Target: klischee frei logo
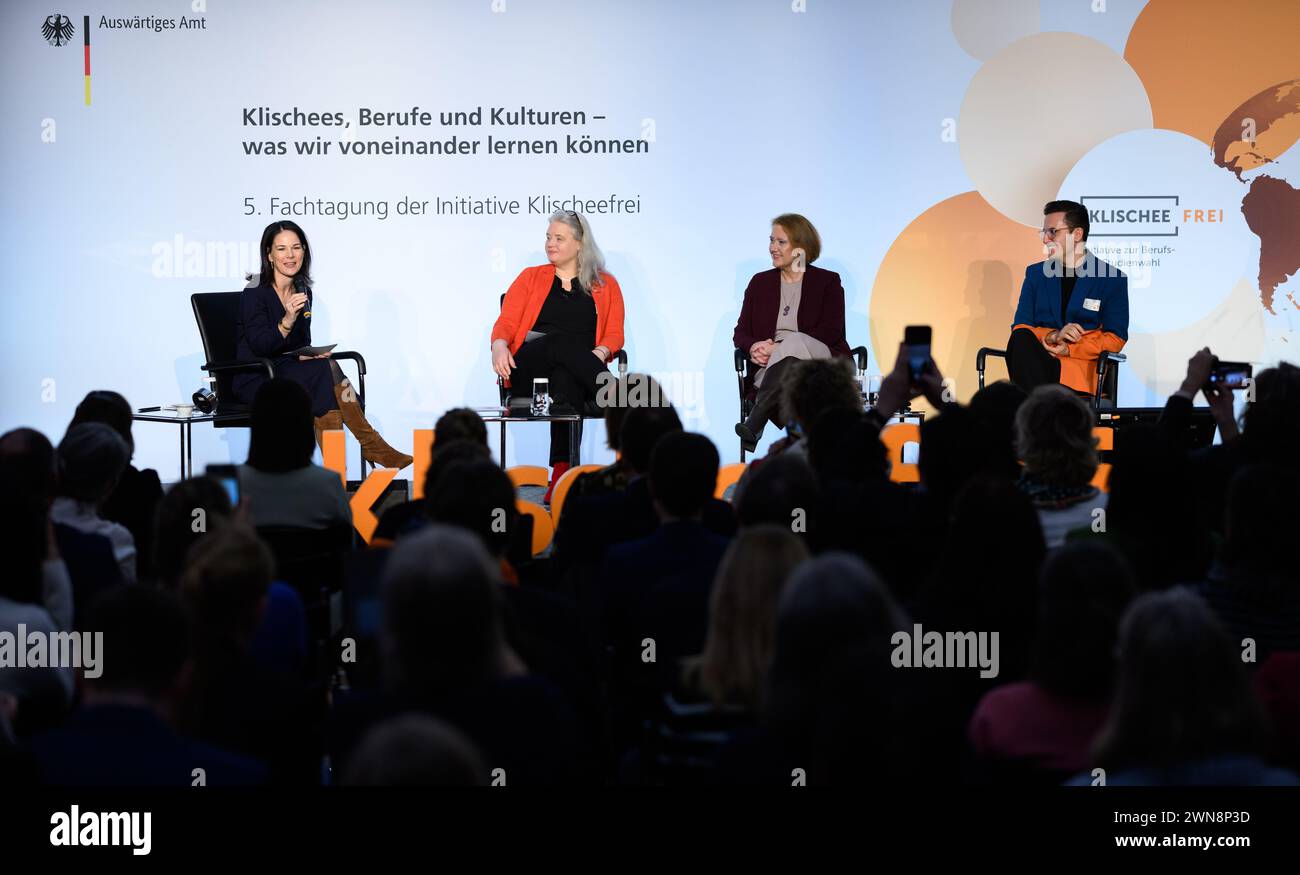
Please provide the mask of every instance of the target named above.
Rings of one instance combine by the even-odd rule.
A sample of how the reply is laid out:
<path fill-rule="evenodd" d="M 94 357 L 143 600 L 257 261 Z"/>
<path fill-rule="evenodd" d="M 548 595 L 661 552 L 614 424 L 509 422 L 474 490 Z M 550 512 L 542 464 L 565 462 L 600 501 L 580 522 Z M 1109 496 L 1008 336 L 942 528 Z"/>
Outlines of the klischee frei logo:
<path fill-rule="evenodd" d="M 72 21 L 67 15 L 57 14 L 47 15 L 41 27 L 42 36 L 52 46 L 62 46 L 68 44 L 75 33 L 75 27 Z"/>

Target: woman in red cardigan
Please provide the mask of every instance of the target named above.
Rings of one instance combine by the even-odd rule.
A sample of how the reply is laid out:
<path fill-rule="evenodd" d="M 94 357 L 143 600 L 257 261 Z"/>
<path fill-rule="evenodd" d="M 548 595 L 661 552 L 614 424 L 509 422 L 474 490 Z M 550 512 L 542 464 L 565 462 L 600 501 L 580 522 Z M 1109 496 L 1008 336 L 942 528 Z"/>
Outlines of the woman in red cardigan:
<path fill-rule="evenodd" d="M 613 276 L 604 271 L 604 258 L 584 217 L 574 211 L 557 211 L 550 216 L 545 246 L 549 264 L 525 268 L 507 290 L 500 314 L 491 332 L 493 370 L 509 382 L 512 396 L 531 395 L 534 378 L 548 378 L 554 413 L 585 412 L 597 417 L 602 413 L 595 408 L 599 374 L 606 371 L 607 362 L 622 348 L 624 307 L 620 288 Z M 542 501 L 549 503 L 552 488 L 573 462 L 569 457 L 569 428 L 582 428 L 580 423 L 552 423 L 550 461 L 553 470 L 550 488 Z"/>

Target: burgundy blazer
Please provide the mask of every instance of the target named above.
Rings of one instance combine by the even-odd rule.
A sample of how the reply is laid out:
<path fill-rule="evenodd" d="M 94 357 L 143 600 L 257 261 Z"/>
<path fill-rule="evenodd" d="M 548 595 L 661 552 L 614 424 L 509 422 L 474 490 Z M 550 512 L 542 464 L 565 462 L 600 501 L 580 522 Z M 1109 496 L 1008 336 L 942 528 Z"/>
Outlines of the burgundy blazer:
<path fill-rule="evenodd" d="M 824 342 L 834 356 L 851 356 L 850 349 L 845 337 L 845 304 L 843 287 L 837 273 L 809 265 L 804 275 L 797 319 L 798 330 Z M 774 268 L 753 275 L 746 289 L 741 312 L 733 334 L 733 345 L 748 355 L 749 348 L 756 342 L 772 338 L 775 333 L 780 301 L 780 270 Z"/>

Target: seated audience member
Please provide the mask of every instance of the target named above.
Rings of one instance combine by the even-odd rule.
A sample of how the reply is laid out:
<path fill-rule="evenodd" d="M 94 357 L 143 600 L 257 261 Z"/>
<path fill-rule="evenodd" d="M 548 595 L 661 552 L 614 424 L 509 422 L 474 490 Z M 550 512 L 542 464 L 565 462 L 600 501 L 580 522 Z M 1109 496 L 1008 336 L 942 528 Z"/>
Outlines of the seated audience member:
<path fill-rule="evenodd" d="M 426 473 L 426 495 L 429 481 L 428 477 L 441 454 L 449 445 L 462 442 L 479 445 L 486 450 L 488 446 L 486 426 L 481 416 L 468 408 L 454 408 L 447 411 L 435 422 L 429 469 Z M 370 542 L 371 546 L 388 546 L 400 536 L 423 527 L 428 522 L 420 502 L 407 501 L 387 508 L 382 515 Z"/>
<path fill-rule="evenodd" d="M 911 767 L 902 742 L 908 731 L 898 690 L 905 673 L 891 665 L 892 637 L 907 627 L 907 618 L 871 569 L 857 557 L 838 553 L 812 558 L 798 567 L 787 583 L 778 610 L 772 662 L 768 671 L 759 729 L 737 733 L 721 753 L 719 769 L 722 782 L 789 786 L 795 774 L 803 777 L 809 786 L 887 786 L 907 779 Z"/>
<path fill-rule="evenodd" d="M 311 400 L 300 383 L 286 378 L 272 378 L 258 389 L 250 411 L 251 427 L 248 461 L 238 469 L 241 500 L 247 500 L 253 524 L 258 527 L 283 527 L 319 529 L 351 523 L 351 510 L 339 474 L 312 463 L 315 446 Z"/>
<path fill-rule="evenodd" d="M 1000 470 L 1012 479 L 1019 478 L 1020 466 L 1015 443 L 1015 416 L 1020 406 L 1028 396 L 1025 390 L 1008 380 L 998 380 L 977 391 L 971 398 L 968 408 L 985 427 L 992 443 L 993 458 L 989 460 L 992 470 Z"/>
<path fill-rule="evenodd" d="M 900 603 L 915 596 L 916 584 L 926 578 L 936 553 L 926 547 L 932 536 L 926 525 L 923 496 L 909 485 L 890 481 L 887 452 L 878 437 L 881 428 L 864 413 L 840 409 L 829 411 L 817 420 L 809 437 L 809 456 L 821 495 L 820 512 L 809 516 L 809 540 L 814 552 L 842 551 L 856 553 L 876 569 Z M 750 501 L 748 495 L 739 511 L 743 525 L 748 525 L 756 503 L 785 507 L 785 519 L 778 522 L 790 527 L 792 508 L 805 506 L 816 497 Z M 764 483 L 770 469 L 783 461 L 778 459 L 766 464 L 749 485 L 750 493 Z M 801 487 L 799 466 L 788 468 L 792 487 L 812 490 L 811 481 Z M 947 526 L 946 517 L 939 521 L 938 532 Z"/>
<path fill-rule="evenodd" d="M 937 560 L 916 601 L 912 615 L 926 633 L 998 633 L 996 674 L 986 676 L 977 668 L 948 671 L 924 671 L 909 674 L 904 694 L 916 723 L 909 740 L 916 748 L 918 780 L 951 783 L 961 774 L 969 721 L 980 699 L 994 687 L 1025 679 L 1034 635 L 1038 581 L 1045 549 L 1035 510 L 1014 485 L 996 476 L 984 474 L 971 481 L 954 501 L 953 514 Z"/>
<path fill-rule="evenodd" d="M 1285 361 L 1254 375 L 1253 399 L 1249 398 L 1241 416 L 1240 431 L 1234 415 L 1234 395 L 1232 391 L 1208 385 L 1208 378 L 1217 358 L 1205 347 L 1190 358 L 1186 376 L 1179 390 L 1168 399 L 1160 423 L 1176 439 L 1185 440 L 1195 396 L 1199 390 L 1205 397 L 1218 427 L 1222 442 L 1209 447 L 1194 450 L 1190 457 L 1204 518 L 1217 531 L 1221 532 L 1228 485 L 1237 470 L 1249 464 L 1269 464 L 1300 471 L 1294 448 L 1300 435 L 1300 368 Z"/>
<path fill-rule="evenodd" d="M 676 684 L 664 697 L 662 710 L 650 731 L 642 756 L 642 778 L 651 782 L 673 784 L 708 783 L 721 744 L 730 733 L 757 721 L 775 636 L 777 607 L 789 575 L 810 555 L 802 541 L 787 528 L 765 525 L 741 530 L 723 555 L 710 599 L 708 629 L 702 653 L 684 660 Z"/>
<path fill-rule="evenodd" d="M 756 459 L 745 473 L 745 477 L 765 463 L 766 459 L 787 452 L 806 456 L 808 448 L 807 436 L 817 418 L 830 410 L 841 409 L 861 412 L 863 408 L 862 394 L 855 378 L 853 362 L 848 357 L 791 360 L 782 377 L 780 392 L 781 412 L 790 434 L 774 442 L 763 459 Z"/>
<path fill-rule="evenodd" d="M 1016 412 L 1017 449 L 1025 465 L 1018 484 L 1037 510 L 1048 549 L 1060 546 L 1070 530 L 1092 526 L 1098 511 L 1106 508 L 1108 496 L 1091 484 L 1099 463 L 1093 433 L 1093 415 L 1086 402 L 1068 389 L 1055 383 L 1036 388 Z"/>
<path fill-rule="evenodd" d="M 709 530 L 701 520 L 716 487 L 719 457 L 710 439 L 700 434 L 677 432 L 663 436 L 653 449 L 648 487 L 662 524 L 650 535 L 611 546 L 599 573 L 602 626 L 605 642 L 611 645 L 618 714 L 614 716 L 617 743 L 631 741 L 619 731 L 633 728 L 653 710 L 665 685 L 672 685 L 679 659 L 699 653 L 704 644 L 708 622 L 708 604 L 715 575 L 729 540 Z M 649 663 L 642 660 L 643 640 L 654 638 L 655 660 Z"/>
<path fill-rule="evenodd" d="M 63 727 L 35 736 L 30 745 L 42 783 L 65 786 L 192 786 L 200 769 L 205 786 L 266 783 L 268 775 L 263 763 L 180 736 L 174 728 L 177 710 L 185 694 L 190 668 L 190 632 L 186 614 L 173 595 L 145 587 L 125 587 L 103 594 L 90 609 L 90 627 L 103 636 L 99 676 L 86 675 L 83 703 Z"/>
<path fill-rule="evenodd" d="M 320 749 L 316 733 L 324 702 L 293 679 L 265 671 L 253 652 L 253 639 L 261 622 L 273 576 L 273 558 L 268 548 L 244 525 L 229 523 L 199 540 L 187 554 L 187 567 L 180 580 L 179 591 L 192 619 L 194 664 L 193 681 L 182 704 L 180 728 L 185 733 L 215 745 L 261 760 L 270 766 L 272 780 L 277 783 L 313 784 L 319 782 Z"/>
<path fill-rule="evenodd" d="M 121 570 L 115 557 L 112 542 L 104 535 L 89 533 L 58 522 L 52 522 L 54 544 L 51 550 L 64 562 L 71 584 L 72 629 L 83 629 L 81 611 L 83 606 L 88 606 L 99 592 L 122 584 Z M 7 494 L 28 496 L 39 505 L 43 516 L 47 517 L 58 492 L 58 467 L 56 450 L 43 434 L 32 429 L 18 428 L 0 436 L 0 464 L 4 465 L 13 485 Z"/>
<path fill-rule="evenodd" d="M 567 496 L 569 501 L 577 497 L 620 492 L 626 489 L 629 478 L 634 475 L 622 454 L 621 432 L 629 410 L 639 406 L 671 407 L 671 403 L 659 383 L 647 374 L 634 373 L 614 382 L 607 391 L 614 394 L 604 406 L 607 447 L 616 454 L 615 462 L 599 470 L 584 472 L 574 479 Z"/>
<path fill-rule="evenodd" d="M 1219 557 L 1210 571 L 1206 582 L 1197 588 L 1236 642 L 1250 638 L 1256 646 L 1256 666 L 1275 651 L 1300 651 L 1300 566 L 1296 557 L 1295 533 L 1300 532 L 1300 513 L 1295 500 L 1300 491 L 1300 474 L 1270 465 L 1250 465 L 1239 469 L 1229 485 L 1225 537 Z"/>
<path fill-rule="evenodd" d="M 563 692 L 581 720 L 584 733 L 582 752 L 602 750 L 601 746 L 605 705 L 597 685 L 598 641 L 580 621 L 575 604 L 563 596 L 521 583 L 505 552 L 517 538 L 517 530 L 524 517 L 515 510 L 516 491 L 507 474 L 491 460 L 475 458 L 452 463 L 438 477 L 436 487 L 426 492 L 425 503 L 429 519 L 434 523 L 461 529 L 473 533 L 499 566 L 503 582 L 500 588 L 502 623 L 508 645 L 530 671 L 549 680 Z M 594 777 L 602 764 L 594 760 L 583 764 Z"/>
<path fill-rule="evenodd" d="M 455 787 L 488 786 L 489 772 L 478 750 L 461 732 L 444 722 L 425 715 L 407 714 L 383 723 L 368 732 L 359 745 L 343 783 L 352 786 L 400 786 Z"/>
<path fill-rule="evenodd" d="M 100 508 L 100 515 L 105 519 L 123 524 L 131 533 L 137 548 L 138 577 L 146 580 L 152 573 L 150 566 L 152 551 L 151 539 L 155 509 L 162 496 L 162 488 L 157 472 L 152 469 L 138 470 L 129 460 L 115 488 Z M 69 428 L 87 422 L 99 422 L 109 425 L 121 436 L 128 446 L 129 456 L 133 456 L 135 447 L 132 434 L 132 408 L 126 399 L 116 391 L 98 390 L 89 393 L 77 407 Z"/>
<path fill-rule="evenodd" d="M 1118 682 L 1110 716 L 1097 741 L 1093 766 L 1105 769 L 1107 786 L 1136 785 L 1183 786 L 1297 785 L 1295 774 L 1266 765 L 1261 757 L 1266 745 L 1266 725 L 1262 707 L 1254 696 L 1237 641 L 1232 641 L 1205 602 L 1185 587 L 1178 587 L 1137 597 L 1120 623 Z M 1090 771 L 1072 778 L 1071 784 L 1086 786 L 1094 781 Z"/>
<path fill-rule="evenodd" d="M 1092 745 L 1107 716 L 1114 677 L 1119 621 L 1136 588 L 1133 575 L 1122 555 L 1103 541 L 1068 543 L 1048 558 L 1042 572 L 1037 633 L 1028 679 L 999 686 L 981 698 L 969 725 L 969 740 L 977 762 L 977 781 L 1057 783 L 1090 766 Z"/>
<path fill-rule="evenodd" d="M 805 454 L 777 454 L 752 473 L 748 472 L 733 497 L 739 527 L 744 528 L 767 524 L 777 525 L 796 532 L 807 542 L 810 552 L 814 551 L 820 542 L 824 499 L 821 485 Z M 795 529 L 795 521 L 803 523 Z"/>
<path fill-rule="evenodd" d="M 935 567 L 915 604 L 914 616 L 926 626 L 945 631 L 994 630 L 1000 631 L 1000 683 L 1023 678 L 1033 643 L 1039 577 L 1045 553 L 1044 541 L 1033 506 L 1013 484 L 985 473 L 971 480 L 954 501 L 951 518 Z"/>
<path fill-rule="evenodd" d="M 65 565 L 57 555 L 44 496 L 30 491 L 16 459 L 0 456 L 0 494 L 6 499 L 0 503 L 0 553 L 4 558 L 4 569 L 0 576 L 0 629 L 12 642 L 0 667 L 0 690 L 13 696 L 19 710 L 20 732 L 51 723 L 60 717 L 72 698 L 74 684 L 73 667 L 17 664 L 14 648 L 28 648 L 28 635 L 45 636 L 47 641 L 71 628 L 73 596 Z"/>
<path fill-rule="evenodd" d="M 201 475 L 172 485 L 159 504 L 153 538 L 155 553 L 153 565 L 157 573 L 157 582 L 166 590 L 177 592 L 186 567 L 186 557 L 196 543 L 233 523 L 236 515 L 224 486 L 210 478 Z M 307 656 L 307 631 L 304 603 L 294 587 L 282 581 L 274 581 L 268 590 L 266 604 L 252 643 L 254 656 L 264 667 L 291 677 L 299 675 L 305 667 Z M 194 530 L 197 519 L 204 520 L 199 532 Z"/>
<path fill-rule="evenodd" d="M 51 519 L 85 533 L 102 535 L 111 541 L 122 581 L 133 584 L 137 578 L 137 549 L 133 538 L 125 526 L 105 519 L 100 515 L 99 508 L 113 490 L 129 459 L 129 449 L 125 441 L 109 426 L 99 423 L 87 423 L 70 428 L 58 447 L 61 474 L 60 495 L 51 506 Z"/>
<path fill-rule="evenodd" d="M 581 597 L 610 545 L 649 536 L 660 524 L 650 491 L 648 476 L 652 451 L 663 436 L 681 431 L 681 423 L 674 407 L 635 407 L 627 413 L 621 435 L 623 457 L 628 467 L 627 489 L 565 501 L 557 526 L 552 562 L 553 578 Z M 735 532 L 735 520 L 730 503 L 710 496 L 701 514 L 704 526 L 719 536 L 728 537 Z"/>
<path fill-rule="evenodd" d="M 570 784 L 577 778 L 576 719 L 561 693 L 549 681 L 528 674 L 520 659 L 506 643 L 502 624 L 499 569 L 477 538 L 465 531 L 435 524 L 398 540 L 384 569 L 381 645 L 386 695 L 336 697 L 331 749 L 334 767 L 347 775 L 355 745 L 368 726 L 405 712 L 428 713 L 456 727 L 477 746 L 491 768 L 504 768 L 509 786 Z"/>
<path fill-rule="evenodd" d="M 1008 477 L 991 434 L 974 411 L 956 404 L 946 404 L 937 416 L 927 417 L 920 427 L 920 449 L 918 464 L 921 488 L 927 508 L 926 521 L 934 528 L 941 530 L 945 527 L 955 498 L 967 484 L 980 474 L 999 476 L 1014 484 L 1019 475 L 1018 465 L 1015 475 Z"/>
<path fill-rule="evenodd" d="M 1184 447 L 1167 430 L 1155 425 L 1133 425 L 1118 433 L 1111 459 L 1113 466 L 1108 479 L 1109 492 L 1104 533 L 1078 529 L 1072 536 L 1085 539 L 1102 537 L 1109 540 L 1124 553 L 1145 591 L 1204 580 L 1213 554 L 1210 527 L 1202 515 L 1198 496 L 1199 486 Z"/>

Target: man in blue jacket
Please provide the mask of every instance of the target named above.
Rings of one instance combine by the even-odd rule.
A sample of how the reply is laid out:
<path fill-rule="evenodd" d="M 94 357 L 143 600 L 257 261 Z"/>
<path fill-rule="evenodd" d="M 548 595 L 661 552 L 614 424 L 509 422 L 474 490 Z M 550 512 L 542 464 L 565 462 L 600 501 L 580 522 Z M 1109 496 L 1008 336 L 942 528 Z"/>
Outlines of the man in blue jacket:
<path fill-rule="evenodd" d="M 1076 202 L 1063 200 L 1046 203 L 1041 234 L 1047 259 L 1027 268 L 1007 347 L 1007 362 L 1010 379 L 1027 391 L 1046 383 L 1060 383 L 1080 393 L 1092 396 L 1096 390 L 1096 361 L 1101 351 L 1119 352 L 1128 340 L 1128 278 L 1123 272 L 1093 255 L 1085 246 L 1089 231 L 1087 208 Z"/>

